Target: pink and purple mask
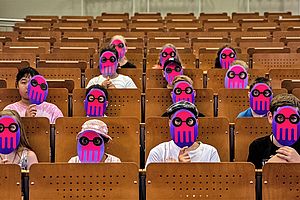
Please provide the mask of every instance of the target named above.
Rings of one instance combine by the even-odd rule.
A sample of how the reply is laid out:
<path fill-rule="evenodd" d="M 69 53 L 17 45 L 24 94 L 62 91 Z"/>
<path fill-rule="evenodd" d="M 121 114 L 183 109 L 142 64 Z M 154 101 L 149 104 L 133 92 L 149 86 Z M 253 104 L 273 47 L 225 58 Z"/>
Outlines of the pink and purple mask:
<path fill-rule="evenodd" d="M 124 43 L 125 42 L 120 41 L 122 40 L 116 39 L 112 41 L 111 44 L 112 45 L 113 45 L 118 52 L 119 58 L 120 59 L 124 58 L 125 56 L 126 51 L 126 47 Z"/>
<path fill-rule="evenodd" d="M 114 53 L 110 51 L 105 51 L 101 56 L 99 62 L 99 68 L 102 75 L 106 77 L 107 76 L 111 76 L 115 74 L 118 66 L 118 61 Z"/>
<path fill-rule="evenodd" d="M 9 116 L 4 116 L 0 117 L 0 145 L 1 143 L 0 152 L 2 154 L 8 154 L 14 151 L 19 146 L 20 140 L 20 128 L 18 123 L 13 117 Z"/>
<path fill-rule="evenodd" d="M 107 105 L 107 98 L 105 94 L 101 89 L 95 88 L 91 90 L 90 91 L 87 95 L 84 102 L 84 106 L 86 113 L 87 116 L 94 117 L 103 117 L 105 113 Z"/>
<path fill-rule="evenodd" d="M 46 99 L 48 95 L 48 85 L 46 80 L 43 76 L 39 75 L 35 75 L 37 76 L 32 77 L 28 85 L 28 94 L 29 100 L 31 103 L 32 104 L 36 104 L 38 105 L 44 102 Z"/>
<path fill-rule="evenodd" d="M 77 152 L 79 159 L 82 163 L 99 163 L 102 159 L 104 155 L 105 149 L 104 142 L 101 136 L 97 133 L 93 131 L 87 131 L 83 132 L 79 134 L 77 141 Z"/>
<path fill-rule="evenodd" d="M 165 47 L 167 48 L 164 48 L 160 54 L 160 63 L 163 68 L 165 62 L 170 58 L 177 58 L 176 52 L 173 48 L 169 47 Z"/>
<path fill-rule="evenodd" d="M 175 63 L 172 62 L 166 66 L 164 70 L 164 72 L 165 78 L 169 85 L 171 85 L 173 81 L 176 76 L 181 75 L 183 74 L 183 70 L 182 66 L 178 65 Z"/>
<path fill-rule="evenodd" d="M 274 113 L 274 115 L 272 123 L 272 128 L 273 134 L 277 141 L 282 145 L 286 146 L 290 146 L 294 144 L 299 139 L 300 135 L 300 122 L 299 124 L 300 118 L 299 114 L 298 109 L 297 109 L 291 106 L 282 106 L 284 107 L 279 107 Z"/>
<path fill-rule="evenodd" d="M 229 69 L 231 63 L 235 60 L 236 60 L 236 55 L 234 51 L 230 48 L 225 48 L 220 52 L 219 61 L 220 63 L 222 68 L 225 69 Z"/>
<path fill-rule="evenodd" d="M 250 92 L 250 106 L 251 108 L 256 114 L 261 115 L 266 115 L 269 110 L 270 104 L 271 101 L 273 96 L 271 88 L 266 84 L 264 83 L 258 83 L 257 85 L 256 83 Z"/>
<path fill-rule="evenodd" d="M 171 137 L 175 144 L 181 148 L 188 146 L 188 147 L 192 146 L 195 141 L 197 140 L 198 134 L 198 124 L 197 120 L 194 115 L 194 114 L 187 110 L 183 109 L 178 111 L 172 116 L 171 120 L 170 131 Z"/>
<path fill-rule="evenodd" d="M 172 92 L 172 99 L 173 103 L 175 103 L 184 100 L 193 103 L 195 102 L 195 92 L 193 88 L 190 84 L 185 81 L 180 81 L 176 83 Z"/>
<path fill-rule="evenodd" d="M 229 68 L 226 74 L 225 81 L 225 88 L 232 89 L 244 89 L 247 87 L 248 83 L 248 76 L 247 72 L 243 66 L 238 65 L 234 65 Z"/>

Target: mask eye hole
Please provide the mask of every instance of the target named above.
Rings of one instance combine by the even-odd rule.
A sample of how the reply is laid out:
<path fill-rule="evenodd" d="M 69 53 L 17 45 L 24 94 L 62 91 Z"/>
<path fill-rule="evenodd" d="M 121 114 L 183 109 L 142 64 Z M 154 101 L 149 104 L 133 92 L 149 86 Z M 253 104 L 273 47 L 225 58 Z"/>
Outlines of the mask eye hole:
<path fill-rule="evenodd" d="M 102 57 L 101 60 L 102 63 L 104 63 L 108 60 L 107 59 L 106 57 Z"/>
<path fill-rule="evenodd" d="M 277 114 L 275 117 L 275 121 L 280 124 L 284 122 L 285 120 L 285 116 L 282 114 Z"/>
<path fill-rule="evenodd" d="M 181 67 L 180 66 L 176 66 L 175 69 L 176 72 L 180 72 L 181 71 Z"/>
<path fill-rule="evenodd" d="M 100 96 L 99 95 L 98 100 L 100 103 L 104 103 L 105 101 L 105 97 L 104 96 Z"/>
<path fill-rule="evenodd" d="M 31 85 L 34 87 L 36 87 L 38 84 L 37 80 L 33 79 L 31 81 Z"/>
<path fill-rule="evenodd" d="M 193 91 L 194 90 L 190 87 L 187 87 L 185 90 L 186 94 L 191 94 Z"/>
<path fill-rule="evenodd" d="M 40 84 L 41 89 L 45 91 L 46 89 L 47 91 L 47 85 L 45 83 L 41 83 L 43 84 Z"/>
<path fill-rule="evenodd" d="M 168 53 L 167 55 L 167 52 L 162 52 L 162 57 L 167 57 Z"/>
<path fill-rule="evenodd" d="M 245 79 L 247 76 L 248 75 L 244 72 L 241 72 L 239 75 L 240 79 Z"/>
<path fill-rule="evenodd" d="M 222 53 L 221 56 L 222 59 L 224 59 L 228 56 L 224 53 Z"/>
<path fill-rule="evenodd" d="M 174 92 L 176 95 L 180 95 L 182 91 L 180 88 L 175 88 Z"/>
<path fill-rule="evenodd" d="M 182 122 L 182 120 L 180 118 L 176 117 L 175 117 L 172 122 L 175 127 L 177 127 L 181 126 Z"/>
<path fill-rule="evenodd" d="M 9 125 L 9 130 L 12 132 L 17 132 L 18 130 L 18 125 L 15 123 L 13 123 Z"/>
<path fill-rule="evenodd" d="M 100 146 L 103 142 L 101 138 L 99 137 L 95 137 L 93 140 L 93 144 L 96 146 Z"/>
<path fill-rule="evenodd" d="M 168 72 L 168 74 L 172 72 L 172 69 L 171 68 L 166 68 L 165 70 L 167 74 Z"/>
<path fill-rule="evenodd" d="M 116 60 L 117 59 L 113 56 L 111 56 L 110 59 L 111 62 L 115 62 Z"/>
<path fill-rule="evenodd" d="M 229 56 L 230 58 L 234 58 L 235 56 L 235 54 L 234 53 L 230 53 Z"/>
<path fill-rule="evenodd" d="M 258 97 L 260 94 L 260 92 L 256 89 L 255 88 L 252 92 L 252 94 L 254 97 Z"/>
<path fill-rule="evenodd" d="M 176 54 L 173 50 L 170 54 L 171 57 L 175 57 L 176 55 Z"/>
<path fill-rule="evenodd" d="M 4 130 L 4 125 L 2 124 L 0 124 L 0 132 L 1 134 Z"/>
<path fill-rule="evenodd" d="M 93 102 L 95 99 L 96 98 L 92 95 L 88 95 L 87 99 L 89 102 Z"/>
<path fill-rule="evenodd" d="M 227 78 L 233 79 L 235 76 L 235 72 L 231 71 L 229 71 L 227 76 L 229 77 Z"/>
<path fill-rule="evenodd" d="M 89 139 L 86 137 L 84 136 L 80 138 L 79 141 L 81 145 L 85 146 L 89 144 Z"/>
<path fill-rule="evenodd" d="M 123 43 L 119 43 L 118 46 L 119 48 L 123 48 L 124 46 L 124 44 Z"/>
<path fill-rule="evenodd" d="M 295 114 L 292 114 L 289 118 L 290 122 L 293 124 L 297 124 L 299 121 L 299 116 Z"/>
<path fill-rule="evenodd" d="M 190 127 L 195 125 L 196 123 L 196 119 L 192 118 L 194 117 L 189 117 L 188 119 L 187 117 L 186 123 L 189 127 L 190 125 Z"/>
<path fill-rule="evenodd" d="M 271 91 L 267 89 L 267 90 L 264 91 L 263 94 L 265 97 L 269 97 L 273 94 L 272 93 Z"/>

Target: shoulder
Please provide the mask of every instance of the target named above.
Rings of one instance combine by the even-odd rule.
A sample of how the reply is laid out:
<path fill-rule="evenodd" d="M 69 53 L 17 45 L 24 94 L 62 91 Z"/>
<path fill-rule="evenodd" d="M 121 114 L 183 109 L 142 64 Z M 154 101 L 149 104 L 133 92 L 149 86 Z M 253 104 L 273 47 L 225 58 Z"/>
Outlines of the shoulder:
<path fill-rule="evenodd" d="M 173 141 L 167 141 L 169 142 L 164 142 L 159 144 L 151 149 L 149 155 L 152 154 L 157 154 L 161 155 L 163 152 L 168 150 L 172 144 L 170 143 Z"/>
<path fill-rule="evenodd" d="M 255 146 L 259 146 L 271 144 L 270 137 L 270 135 L 262 137 L 256 139 L 253 141 L 251 141 L 253 142 L 249 145 L 253 147 Z"/>
<path fill-rule="evenodd" d="M 215 153 L 213 152 L 217 152 L 217 149 L 211 145 L 203 143 L 202 142 L 200 146 L 202 146 L 201 149 L 202 147 L 203 151 L 210 152 Z"/>
<path fill-rule="evenodd" d="M 249 108 L 244 111 L 240 113 L 239 114 L 237 117 L 237 118 L 248 117 L 253 117 L 251 112 L 251 108 Z"/>
<path fill-rule="evenodd" d="M 121 74 L 119 74 L 119 76 L 117 78 L 125 80 L 132 80 L 129 76 Z"/>
<path fill-rule="evenodd" d="M 15 103 L 10 104 L 6 106 L 3 110 L 14 109 L 15 109 L 15 108 L 20 106 L 20 103 L 19 102 L 15 102 Z"/>
<path fill-rule="evenodd" d="M 71 158 L 68 162 L 69 163 L 80 163 L 79 157 L 77 156 L 75 156 Z"/>
<path fill-rule="evenodd" d="M 126 64 L 122 65 L 121 68 L 135 68 L 137 67 L 133 64 L 129 62 L 126 62 Z"/>
<path fill-rule="evenodd" d="M 86 87 L 87 88 L 91 86 L 92 85 L 96 84 L 100 84 L 105 80 L 103 76 L 101 75 L 94 77 L 91 79 L 89 81 Z"/>
<path fill-rule="evenodd" d="M 107 158 L 105 160 L 106 163 L 111 162 L 118 163 L 122 161 L 117 157 L 110 154 L 106 154 L 107 156 Z"/>

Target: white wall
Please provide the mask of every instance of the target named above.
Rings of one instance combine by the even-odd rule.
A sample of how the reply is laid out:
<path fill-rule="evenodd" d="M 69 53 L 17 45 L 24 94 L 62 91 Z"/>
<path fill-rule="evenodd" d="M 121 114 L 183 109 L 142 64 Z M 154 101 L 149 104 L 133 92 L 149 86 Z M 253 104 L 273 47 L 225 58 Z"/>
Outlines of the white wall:
<path fill-rule="evenodd" d="M 148 11 L 153 12 L 160 12 L 164 14 L 168 12 L 193 12 L 198 15 L 201 12 L 244 12 L 251 11 L 249 12 L 257 11 L 262 13 L 266 11 L 291 11 L 295 14 L 299 14 L 300 0 L 0 0 L 0 17 L 9 18 L 23 18 L 27 15 L 60 15 L 58 16 L 67 15 L 91 15 L 96 16 L 101 14 L 101 12 L 128 12 L 132 14 L 134 12 L 144 12 Z"/>

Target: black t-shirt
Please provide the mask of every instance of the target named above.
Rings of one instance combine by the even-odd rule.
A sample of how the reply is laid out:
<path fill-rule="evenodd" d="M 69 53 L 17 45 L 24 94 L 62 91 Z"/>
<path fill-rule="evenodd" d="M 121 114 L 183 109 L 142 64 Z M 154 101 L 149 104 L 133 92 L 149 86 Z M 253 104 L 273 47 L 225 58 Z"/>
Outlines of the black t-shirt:
<path fill-rule="evenodd" d="M 135 68 L 137 67 L 133 64 L 129 62 L 125 62 L 127 63 L 119 67 L 122 68 Z"/>
<path fill-rule="evenodd" d="M 261 169 L 262 167 L 271 157 L 272 156 L 276 154 L 276 150 L 280 148 L 275 145 L 274 145 L 270 138 L 270 134 L 269 136 L 262 137 L 255 140 L 250 144 L 249 148 L 249 152 L 247 161 L 253 163 L 257 169 Z M 298 140 L 295 144 L 290 147 L 294 148 L 300 155 L 300 140 Z"/>

